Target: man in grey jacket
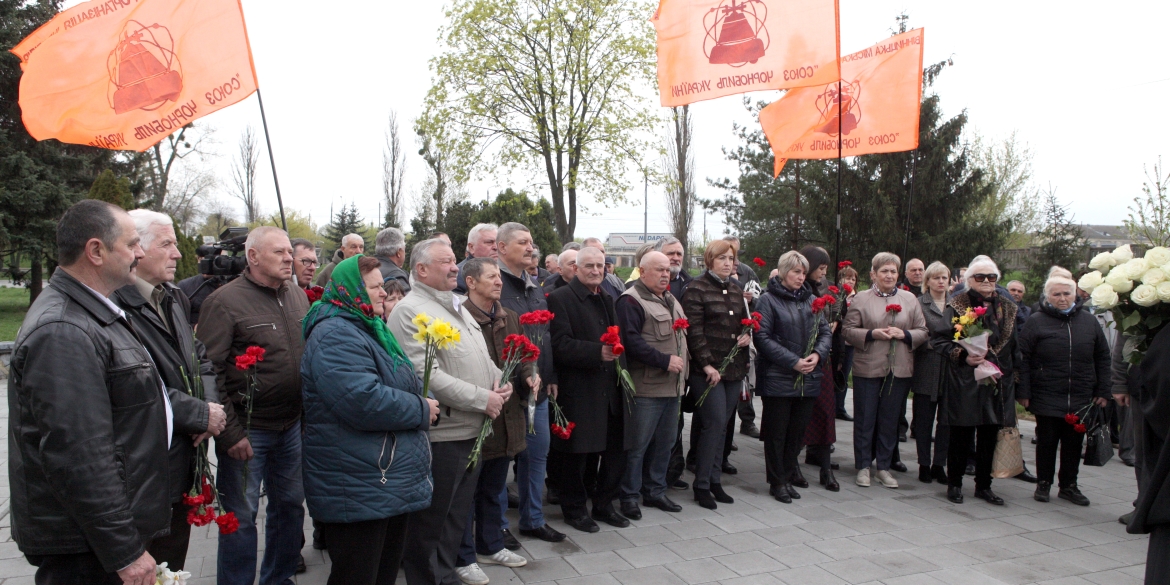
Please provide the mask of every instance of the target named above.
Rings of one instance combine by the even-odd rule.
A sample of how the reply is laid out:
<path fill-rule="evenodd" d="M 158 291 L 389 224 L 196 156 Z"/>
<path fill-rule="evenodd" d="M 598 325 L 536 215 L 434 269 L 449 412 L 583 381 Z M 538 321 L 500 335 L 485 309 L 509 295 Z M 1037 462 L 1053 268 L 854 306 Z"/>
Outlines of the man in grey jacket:
<path fill-rule="evenodd" d="M 410 539 L 404 554 L 404 567 L 407 583 L 434 585 L 459 583 L 455 571 L 460 542 L 463 536 L 479 474 L 479 465 L 469 466 L 470 456 L 486 416 L 494 418 L 499 415 L 512 390 L 511 384 L 499 385 L 501 372 L 495 365 L 489 353 L 478 323 L 461 304 L 466 300 L 452 293 L 459 270 L 452 248 L 443 241 L 431 239 L 416 244 L 410 254 L 414 285 L 411 291 L 392 311 L 388 324 L 420 376 L 424 377 L 426 346 L 413 338 L 419 328 L 412 322 L 420 314 L 446 322 L 459 331 L 460 340 L 449 348 L 437 351 L 429 382 L 428 394 L 439 401 L 440 418 L 430 432 L 432 451 L 432 502 L 429 508 L 411 514 L 408 524 Z"/>

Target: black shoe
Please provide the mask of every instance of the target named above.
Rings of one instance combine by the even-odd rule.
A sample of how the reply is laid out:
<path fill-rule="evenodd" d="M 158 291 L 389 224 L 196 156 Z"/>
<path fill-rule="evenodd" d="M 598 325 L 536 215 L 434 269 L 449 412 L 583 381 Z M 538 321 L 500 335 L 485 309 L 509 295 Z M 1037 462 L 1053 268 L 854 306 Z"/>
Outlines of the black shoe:
<path fill-rule="evenodd" d="M 741 423 L 740 433 L 749 437 L 756 439 L 760 438 L 760 433 L 758 427 L 753 423 Z"/>
<path fill-rule="evenodd" d="M 961 487 L 949 486 L 947 492 L 947 499 L 953 503 L 959 504 L 963 503 L 964 499 Z"/>
<path fill-rule="evenodd" d="M 734 503 L 734 498 L 727 494 L 723 489 L 720 483 L 712 483 L 709 490 L 717 502 L 726 504 L 730 504 Z"/>
<path fill-rule="evenodd" d="M 303 555 L 300 555 L 296 571 L 297 574 L 303 574 L 307 572 L 307 567 Z"/>
<path fill-rule="evenodd" d="M 835 453 L 835 445 L 830 445 L 829 448 L 830 454 Z"/>
<path fill-rule="evenodd" d="M 801 495 L 793 484 L 787 484 L 786 487 L 788 491 L 789 495 L 792 499 L 801 499 Z"/>
<path fill-rule="evenodd" d="M 560 505 L 560 501 L 558 492 L 550 485 L 548 485 L 546 491 L 547 504 L 555 506 Z"/>
<path fill-rule="evenodd" d="M 315 550 L 325 550 L 327 547 L 325 541 L 321 538 L 315 535 L 312 541 L 312 548 Z"/>
<path fill-rule="evenodd" d="M 975 465 L 973 464 L 968 464 L 965 469 L 964 471 L 965 475 L 970 476 L 974 476 L 975 474 Z"/>
<path fill-rule="evenodd" d="M 687 463 L 686 464 L 686 470 L 694 474 L 696 473 L 696 463 L 694 462 L 689 462 Z"/>
<path fill-rule="evenodd" d="M 803 476 L 801 469 L 797 465 L 791 477 L 791 485 L 801 488 L 809 488 L 809 483 Z"/>
<path fill-rule="evenodd" d="M 701 507 L 713 510 L 717 509 L 717 504 L 711 491 L 707 489 L 694 488 L 694 499 Z"/>
<path fill-rule="evenodd" d="M 736 475 L 738 471 L 736 467 L 728 462 L 725 461 L 721 466 L 721 470 L 723 474 L 732 475 Z"/>
<path fill-rule="evenodd" d="M 773 485 L 770 489 L 770 494 L 777 500 L 783 503 L 790 504 L 793 502 L 787 485 Z"/>
<path fill-rule="evenodd" d="M 919 476 L 919 480 L 920 482 L 929 484 L 933 482 L 933 477 L 931 473 L 931 468 L 928 466 L 920 465 Z"/>
<path fill-rule="evenodd" d="M 834 476 L 831 469 L 826 469 L 822 468 L 820 472 L 820 484 L 830 491 L 836 492 L 840 491 L 840 486 Z"/>
<path fill-rule="evenodd" d="M 680 480 L 675 480 L 670 487 L 671 489 L 678 490 L 685 490 L 691 486 L 688 482 Z"/>
<path fill-rule="evenodd" d="M 615 510 L 611 508 L 607 510 L 601 510 L 593 509 L 592 516 L 594 520 L 604 522 L 618 528 L 624 528 L 630 525 L 630 521 Z"/>
<path fill-rule="evenodd" d="M 931 474 L 934 480 L 941 484 L 948 484 L 948 477 L 946 471 L 944 467 L 940 465 L 932 465 L 931 468 Z"/>
<path fill-rule="evenodd" d="M 1031 444 L 1036 445 L 1037 443 L 1037 437 L 1033 436 L 1031 439 Z"/>
<path fill-rule="evenodd" d="M 908 471 L 907 466 L 903 462 L 899 461 L 893 461 L 891 464 L 890 469 L 897 472 L 904 473 Z"/>
<path fill-rule="evenodd" d="M 854 418 L 846 412 L 838 412 L 836 415 L 836 419 L 848 422 L 853 422 Z"/>
<path fill-rule="evenodd" d="M 1128 467 L 1135 467 L 1135 460 L 1133 459 L 1122 459 L 1122 463 Z"/>
<path fill-rule="evenodd" d="M 1025 468 L 1021 473 L 1014 476 L 1015 479 L 1021 480 L 1030 483 L 1037 483 L 1038 479 L 1031 472 Z"/>
<path fill-rule="evenodd" d="M 525 536 L 532 537 L 548 542 L 555 543 L 565 541 L 566 535 L 552 528 L 545 523 L 540 528 L 534 529 L 520 529 L 520 534 Z"/>
<path fill-rule="evenodd" d="M 1089 506 L 1090 502 L 1088 498 L 1082 494 L 1075 484 L 1071 486 L 1059 489 L 1058 493 L 1058 497 L 1079 506 Z"/>
<path fill-rule="evenodd" d="M 907 442 L 907 438 L 906 434 L 903 433 L 898 435 L 898 442 Z"/>
<path fill-rule="evenodd" d="M 1050 493 L 1051 483 L 1046 481 L 1039 481 L 1033 496 L 1036 501 L 1045 503 L 1050 502 Z"/>
<path fill-rule="evenodd" d="M 739 449 L 736 443 L 733 441 L 730 447 L 730 450 L 733 451 L 738 451 Z"/>
<path fill-rule="evenodd" d="M 975 497 L 982 499 L 994 505 L 1003 506 L 1005 502 L 1002 498 L 998 496 L 989 488 L 987 489 L 979 489 L 975 490 Z"/>
<path fill-rule="evenodd" d="M 502 529 L 502 540 L 505 548 L 511 551 L 515 551 L 520 550 L 521 544 L 510 532 L 508 529 Z"/>
<path fill-rule="evenodd" d="M 1118 522 L 1124 525 L 1128 525 L 1132 519 L 1136 511 L 1132 511 L 1123 515 L 1118 518 Z"/>
<path fill-rule="evenodd" d="M 626 517 L 632 520 L 642 520 L 642 513 L 637 502 L 621 502 L 620 506 L 621 514 Z"/>
<path fill-rule="evenodd" d="M 576 517 L 575 518 L 565 517 L 564 521 L 570 526 L 583 532 L 590 533 L 595 533 L 599 531 L 599 527 L 595 521 L 587 515 Z"/>
<path fill-rule="evenodd" d="M 682 511 L 682 506 L 672 501 L 664 494 L 663 496 L 657 499 L 648 499 L 643 496 L 643 505 L 650 507 L 657 508 L 665 512 L 676 513 Z"/>

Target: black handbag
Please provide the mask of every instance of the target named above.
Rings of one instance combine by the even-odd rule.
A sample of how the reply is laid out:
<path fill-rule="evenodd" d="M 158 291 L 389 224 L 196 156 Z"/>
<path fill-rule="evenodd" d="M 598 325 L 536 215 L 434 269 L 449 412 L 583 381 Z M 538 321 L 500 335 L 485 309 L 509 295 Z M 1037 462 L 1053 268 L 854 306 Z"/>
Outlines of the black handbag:
<path fill-rule="evenodd" d="M 1113 457 L 1114 453 L 1109 432 L 1102 409 L 1095 405 L 1091 405 L 1083 422 L 1086 426 L 1087 442 L 1083 461 L 1086 466 L 1102 467 Z"/>

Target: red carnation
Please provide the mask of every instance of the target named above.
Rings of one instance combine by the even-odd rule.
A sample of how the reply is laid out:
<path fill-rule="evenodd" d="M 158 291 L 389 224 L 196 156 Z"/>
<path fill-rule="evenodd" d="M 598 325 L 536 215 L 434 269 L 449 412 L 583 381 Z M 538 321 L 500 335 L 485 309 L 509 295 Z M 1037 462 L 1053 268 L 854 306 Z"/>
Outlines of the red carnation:
<path fill-rule="evenodd" d="M 886 306 L 886 312 L 895 313 L 899 313 L 903 310 L 900 304 L 890 304 Z"/>
<path fill-rule="evenodd" d="M 672 327 L 674 331 L 685 330 L 689 328 L 689 321 L 683 317 L 679 319 L 675 320 Z"/>
<path fill-rule="evenodd" d="M 846 260 L 838 263 L 838 270 L 840 270 L 844 268 L 852 265 L 851 261 Z"/>
<path fill-rule="evenodd" d="M 621 343 L 617 343 L 612 346 L 612 350 L 615 357 L 624 354 L 624 347 Z"/>
<path fill-rule="evenodd" d="M 847 294 L 851 294 L 853 291 L 853 287 L 847 283 L 842 285 L 844 290 Z"/>
<path fill-rule="evenodd" d="M 537 310 L 520 315 L 520 323 L 523 325 L 544 325 L 549 323 L 554 318 L 554 314 L 546 310 Z"/>
<path fill-rule="evenodd" d="M 239 527 L 239 522 L 233 511 L 227 513 L 216 518 L 215 521 L 218 525 L 220 534 L 231 534 L 237 531 Z"/>
<path fill-rule="evenodd" d="M 831 284 L 828 288 L 829 292 L 835 295 L 835 294 L 839 294 L 840 290 L 837 286 Z"/>
<path fill-rule="evenodd" d="M 753 258 L 753 263 L 760 267 L 764 267 L 767 263 L 762 259 L 758 257 Z"/>
<path fill-rule="evenodd" d="M 830 295 L 826 295 L 822 297 L 828 305 L 832 305 L 836 303 L 837 302 L 836 298 Z"/>
<path fill-rule="evenodd" d="M 204 503 L 202 495 L 192 496 L 185 494 L 182 497 L 182 501 L 184 505 L 194 508 L 196 508 Z"/>
<path fill-rule="evenodd" d="M 1079 433 L 1086 433 L 1087 429 L 1085 425 L 1080 423 L 1074 425 L 1074 430 Z"/>
<path fill-rule="evenodd" d="M 606 333 L 601 336 L 601 342 L 607 345 L 611 345 L 620 344 L 620 329 L 617 325 L 608 327 Z"/>
<path fill-rule="evenodd" d="M 310 303 L 318 301 L 322 299 L 324 293 L 324 289 L 319 286 L 314 286 L 304 290 L 307 296 Z"/>
<path fill-rule="evenodd" d="M 899 286 L 900 289 L 906 291 L 910 291 L 910 289 L 908 285 L 907 285 L 904 284 Z"/>
<path fill-rule="evenodd" d="M 812 303 L 811 309 L 814 314 L 820 313 L 825 307 L 825 302 L 823 298 L 816 298 Z"/>
<path fill-rule="evenodd" d="M 257 361 L 255 357 L 245 354 L 238 355 L 235 360 L 235 367 L 242 371 L 246 371 L 255 366 Z"/>
<path fill-rule="evenodd" d="M 193 508 L 189 510 L 187 520 L 188 524 L 199 527 L 205 526 L 216 520 L 216 516 L 214 508 L 207 506 L 202 506 L 199 508 Z"/>
<path fill-rule="evenodd" d="M 1064 419 L 1066 423 L 1074 425 L 1080 422 L 1080 420 L 1078 415 L 1071 413 L 1065 415 Z"/>

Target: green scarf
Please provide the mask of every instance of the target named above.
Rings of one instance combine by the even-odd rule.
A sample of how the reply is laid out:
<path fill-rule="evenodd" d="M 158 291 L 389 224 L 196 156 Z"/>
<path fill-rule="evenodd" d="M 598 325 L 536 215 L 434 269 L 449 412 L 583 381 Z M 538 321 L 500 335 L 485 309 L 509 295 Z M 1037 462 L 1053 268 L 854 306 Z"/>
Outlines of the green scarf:
<path fill-rule="evenodd" d="M 362 321 L 370 333 L 390 355 L 396 365 L 410 362 L 383 319 L 372 313 L 369 296 L 359 270 L 359 256 L 353 256 L 337 264 L 326 287 L 321 299 L 313 304 L 303 322 L 303 331 L 307 339 L 309 326 L 318 320 L 346 312 Z"/>

